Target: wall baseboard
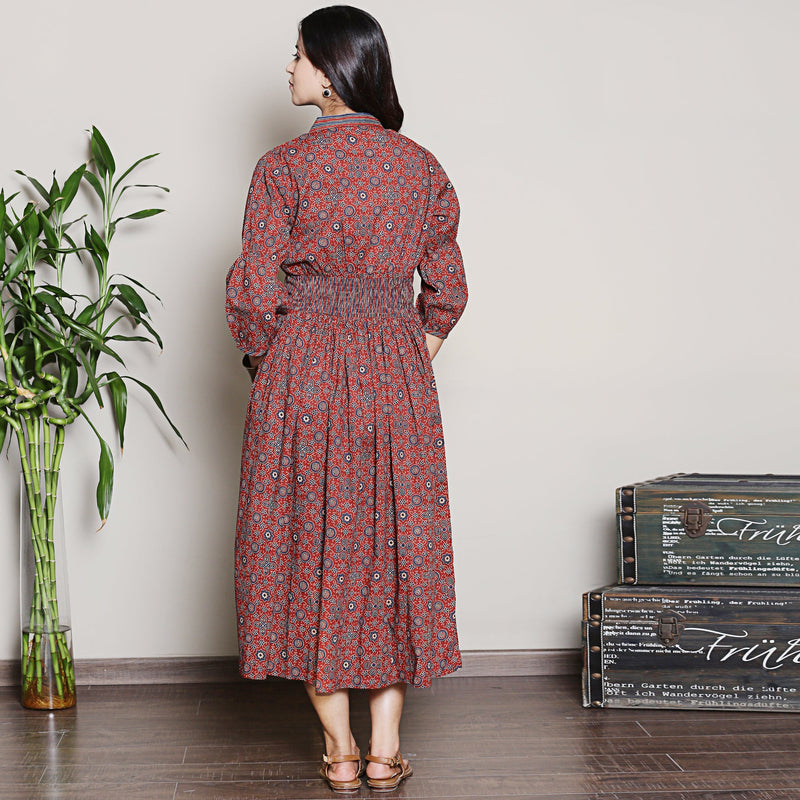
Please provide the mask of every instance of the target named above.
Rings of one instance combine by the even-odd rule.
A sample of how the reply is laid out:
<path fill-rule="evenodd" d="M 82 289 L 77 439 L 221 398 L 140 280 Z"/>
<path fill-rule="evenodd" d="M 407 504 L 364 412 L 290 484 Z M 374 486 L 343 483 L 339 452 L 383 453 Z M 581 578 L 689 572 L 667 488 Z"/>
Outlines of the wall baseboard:
<path fill-rule="evenodd" d="M 510 676 L 539 676 L 579 674 L 581 670 L 581 649 L 561 649 L 545 650 L 506 650 L 462 651 L 462 669 L 448 677 L 456 678 Z"/>
<path fill-rule="evenodd" d="M 123 658 L 101 659 L 77 659 L 75 666 L 77 684 L 82 685 L 165 684 L 188 683 L 223 683 L 238 680 L 238 659 L 234 657 L 175 657 L 132 659 Z M 536 676 L 576 674 L 581 670 L 580 651 L 576 649 L 554 650 L 514 650 L 462 651 L 463 668 L 449 677 L 455 678 L 506 676 Z M 17 660 L 0 661 L 0 686 L 14 686 L 20 683 L 20 666 Z"/>

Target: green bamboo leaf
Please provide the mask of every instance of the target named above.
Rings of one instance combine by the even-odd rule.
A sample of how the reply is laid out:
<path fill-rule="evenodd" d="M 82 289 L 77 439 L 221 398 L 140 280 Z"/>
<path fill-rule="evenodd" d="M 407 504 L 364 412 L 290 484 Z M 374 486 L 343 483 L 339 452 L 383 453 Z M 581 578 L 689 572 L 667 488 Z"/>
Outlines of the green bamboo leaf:
<path fill-rule="evenodd" d="M 101 449 L 99 464 L 99 478 L 96 493 L 97 508 L 101 518 L 101 528 L 105 525 L 110 509 L 113 490 L 114 472 L 114 466 L 113 455 L 109 446 L 100 436 L 99 441 Z"/>
<path fill-rule="evenodd" d="M 21 229 L 23 234 L 28 241 L 31 241 L 38 237 L 40 230 L 40 225 L 39 216 L 33 203 L 27 203 L 21 222 Z"/>
<path fill-rule="evenodd" d="M 81 182 L 86 171 L 86 164 L 82 164 L 73 172 L 65 182 L 60 198 L 63 202 L 62 211 L 70 206 L 78 192 Z"/>
<path fill-rule="evenodd" d="M 29 246 L 26 242 L 9 265 L 0 288 L 4 288 L 14 281 L 19 274 L 25 269 Z"/>
<path fill-rule="evenodd" d="M 63 318 L 59 318 L 59 322 L 70 328 L 76 334 L 81 337 L 86 343 L 91 345 L 106 352 L 103 348 L 103 339 L 97 331 L 86 325 L 79 322 L 70 315 L 65 313 Z"/>
<path fill-rule="evenodd" d="M 43 351 L 43 357 L 53 356 L 59 365 L 59 373 L 63 381 L 65 373 L 65 363 L 67 362 L 77 368 L 79 363 L 72 354 L 59 342 L 42 334 L 39 337 L 46 347 Z"/>
<path fill-rule="evenodd" d="M 135 289 L 125 284 L 116 284 L 115 289 L 123 303 L 131 310 L 136 312 L 140 315 L 148 315 L 148 310 L 145 302 Z"/>
<path fill-rule="evenodd" d="M 105 192 L 102 184 L 96 175 L 92 172 L 86 171 L 83 177 L 90 185 L 94 190 L 100 199 L 102 203 L 105 203 Z"/>
<path fill-rule="evenodd" d="M 64 237 L 70 244 L 73 248 L 77 249 L 74 242 L 66 233 L 72 226 L 86 218 L 87 214 L 85 214 L 80 217 L 68 222 L 64 223 L 62 230 L 65 234 Z"/>
<path fill-rule="evenodd" d="M 114 183 L 114 190 L 116 190 L 123 180 L 138 166 L 145 161 L 153 158 L 160 154 L 154 153 L 145 156 L 139 159 L 127 169 L 123 173 L 118 180 Z"/>
<path fill-rule="evenodd" d="M 7 236 L 11 239 L 17 250 L 23 247 L 25 243 L 25 239 L 20 230 L 18 225 L 8 227 Z"/>
<path fill-rule="evenodd" d="M 106 264 L 108 260 L 108 249 L 106 244 L 100 235 L 93 227 L 88 228 L 84 225 L 85 234 L 84 239 L 85 249 L 88 253 L 91 259 L 102 284 L 106 270 Z"/>
<path fill-rule="evenodd" d="M 68 317 L 67 313 L 59 301 L 54 296 L 47 292 L 43 291 L 40 291 L 35 294 L 35 298 L 56 312 L 57 318 Z"/>
<path fill-rule="evenodd" d="M 61 194 L 61 189 L 58 183 L 55 170 L 53 172 L 51 188 L 49 193 L 51 198 L 58 198 Z"/>
<path fill-rule="evenodd" d="M 163 305 L 163 302 L 159 296 L 152 291 L 139 281 L 128 275 L 123 273 L 116 273 L 121 277 L 123 277 L 127 280 L 131 282 L 149 294 L 157 300 Z"/>
<path fill-rule="evenodd" d="M 131 214 L 118 217 L 114 221 L 115 224 L 124 219 L 132 219 L 136 220 L 154 216 L 164 212 L 164 209 L 145 209 Z"/>
<path fill-rule="evenodd" d="M 3 232 L 12 242 L 18 250 L 24 245 L 25 241 L 20 229 L 20 222 L 13 208 L 10 204 L 19 193 L 16 193 L 5 199 L 6 211 L 10 210 L 14 216 L 13 218 L 7 214 L 5 219 Z"/>
<path fill-rule="evenodd" d="M 103 136 L 97 128 L 93 126 L 91 132 L 91 152 L 100 175 L 103 176 L 107 173 L 113 174 L 116 168 L 114 159 L 110 149 Z"/>
<path fill-rule="evenodd" d="M 154 343 L 154 339 L 147 337 L 135 335 L 128 335 L 116 334 L 116 335 L 107 336 L 107 340 L 122 341 L 152 342 Z"/>
<path fill-rule="evenodd" d="M 65 393 L 67 397 L 74 398 L 77 392 L 78 387 L 79 375 L 77 365 L 75 369 L 68 367 L 62 367 L 62 378 L 65 389 Z"/>
<path fill-rule="evenodd" d="M 96 313 L 97 303 L 92 303 L 86 306 L 79 314 L 75 320 L 80 324 L 85 325 L 89 325 L 89 323 L 95 319 Z"/>
<path fill-rule="evenodd" d="M 58 250 L 59 246 L 59 240 L 57 235 L 51 224 L 45 215 L 39 213 L 41 227 L 44 234 L 45 240 L 48 246 L 52 250 Z"/>
<path fill-rule="evenodd" d="M 107 246 L 99 232 L 92 226 L 85 229 L 85 245 L 88 251 L 96 253 L 103 261 L 108 261 L 109 252 Z"/>
<path fill-rule="evenodd" d="M 31 337 L 36 335 L 37 330 L 41 330 L 47 332 L 53 337 L 58 340 L 62 333 L 59 329 L 53 326 L 51 320 L 52 314 L 45 313 L 41 313 L 37 310 L 31 310 L 29 314 L 30 321 L 25 324 L 21 324 L 19 328 L 19 332 L 27 332 Z M 16 352 L 17 346 L 11 349 Z"/>
<path fill-rule="evenodd" d="M 89 254 L 98 275 L 102 276 L 104 269 L 104 265 L 102 261 L 98 255 L 93 250 L 89 248 L 85 248 Z"/>
<path fill-rule="evenodd" d="M 118 353 L 106 344 L 103 337 L 91 328 L 80 324 L 73 320 L 68 316 L 66 316 L 59 321 L 83 338 L 84 343 L 92 348 L 92 350 L 101 352 L 110 356 L 119 363 L 124 365 L 124 361 Z"/>
<path fill-rule="evenodd" d="M 149 394 L 160 411 L 174 432 L 188 449 L 188 446 L 186 442 L 178 429 L 171 420 L 167 414 L 160 399 L 154 390 L 146 384 L 131 376 L 127 375 L 123 376 L 123 378 L 132 381 L 140 386 Z"/>
<path fill-rule="evenodd" d="M 46 283 L 41 284 L 41 289 L 45 290 L 50 293 L 58 297 L 68 299 L 77 305 L 76 300 L 80 298 L 86 299 L 88 302 L 89 299 L 87 295 L 80 293 L 72 293 L 54 284 Z"/>
<path fill-rule="evenodd" d="M 86 373 L 88 384 L 97 401 L 99 407 L 103 408 L 104 406 L 93 366 L 83 351 L 79 349 L 76 353 Z"/>
<path fill-rule="evenodd" d="M 20 175 L 27 179 L 49 206 L 52 202 L 51 195 L 39 181 L 20 170 L 15 170 L 16 174 Z"/>
<path fill-rule="evenodd" d="M 58 255 L 67 255 L 80 252 L 85 248 L 71 247 L 58 247 L 48 248 L 45 254 L 48 258 L 52 259 Z"/>
<path fill-rule="evenodd" d="M 80 408 L 79 413 L 84 417 L 96 436 L 100 445 L 99 472 L 99 478 L 96 493 L 97 508 L 101 519 L 101 529 L 105 525 L 110 508 L 113 489 L 114 473 L 114 464 L 113 455 L 110 448 L 84 411 Z"/>
<path fill-rule="evenodd" d="M 128 184 L 122 188 L 119 192 L 118 196 L 118 200 L 122 197 L 125 192 L 131 189 L 138 188 L 148 188 L 157 189 L 169 193 L 170 189 L 166 186 L 154 184 Z"/>
<path fill-rule="evenodd" d="M 108 385 L 111 391 L 113 412 L 117 425 L 121 453 L 124 449 L 124 434 L 127 412 L 127 387 L 117 372 L 112 372 L 107 375 L 109 379 Z"/>
<path fill-rule="evenodd" d="M 115 293 L 112 298 L 120 302 L 127 310 L 127 318 L 133 323 L 134 327 L 142 322 L 143 318 L 139 311 L 129 303 L 125 297 Z M 115 320 L 114 325 L 121 318 L 117 317 Z"/>
<path fill-rule="evenodd" d="M 67 353 L 69 352 L 60 340 L 49 332 L 38 326 L 31 326 L 29 329 L 31 336 L 36 339 L 49 350 Z"/>
<path fill-rule="evenodd" d="M 0 453 L 2 450 L 3 446 L 6 436 L 8 428 L 8 422 L 4 419 L 0 419 Z"/>
<path fill-rule="evenodd" d="M 149 332 L 153 337 L 157 343 L 160 349 L 163 350 L 163 342 L 159 334 L 149 322 L 144 317 L 138 318 L 138 323 L 143 325 Z"/>

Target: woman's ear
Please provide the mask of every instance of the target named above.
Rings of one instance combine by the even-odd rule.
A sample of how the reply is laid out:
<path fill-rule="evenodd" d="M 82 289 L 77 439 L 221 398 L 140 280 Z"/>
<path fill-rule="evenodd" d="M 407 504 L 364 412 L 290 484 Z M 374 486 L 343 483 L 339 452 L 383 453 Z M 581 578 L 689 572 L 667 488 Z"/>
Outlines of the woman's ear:
<path fill-rule="evenodd" d="M 327 99 L 333 97 L 339 98 L 331 82 L 324 73 L 320 72 L 320 78 L 322 89 L 323 96 Z"/>

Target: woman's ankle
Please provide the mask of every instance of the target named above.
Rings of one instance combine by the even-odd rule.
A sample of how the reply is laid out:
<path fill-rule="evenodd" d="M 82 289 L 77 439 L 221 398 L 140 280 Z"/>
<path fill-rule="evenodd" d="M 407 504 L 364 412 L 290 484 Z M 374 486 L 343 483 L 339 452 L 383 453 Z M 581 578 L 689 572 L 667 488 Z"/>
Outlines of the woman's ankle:
<path fill-rule="evenodd" d="M 400 747 L 399 736 L 391 736 L 393 737 L 377 738 L 370 742 L 369 752 L 372 756 L 387 758 L 393 758 L 399 751 Z"/>
<path fill-rule="evenodd" d="M 359 750 L 352 734 L 346 738 L 336 739 L 326 734 L 324 735 L 326 754 L 329 756 L 341 756 L 358 754 Z"/>

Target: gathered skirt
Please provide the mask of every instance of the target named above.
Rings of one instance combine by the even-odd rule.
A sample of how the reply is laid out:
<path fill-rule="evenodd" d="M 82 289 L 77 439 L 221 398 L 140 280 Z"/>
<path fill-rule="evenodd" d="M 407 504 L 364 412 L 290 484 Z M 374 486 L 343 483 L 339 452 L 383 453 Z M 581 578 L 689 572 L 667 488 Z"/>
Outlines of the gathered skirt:
<path fill-rule="evenodd" d="M 289 299 L 280 326 L 253 384 L 246 418 L 235 550 L 235 580 L 241 675 L 250 678 L 282 677 L 310 681 L 321 694 L 344 688 L 377 688 L 401 682 L 421 687 L 461 666 L 456 627 L 453 558 L 444 442 L 436 388 L 418 312 L 413 305 L 413 285 L 409 278 L 326 276 L 288 276 Z"/>

